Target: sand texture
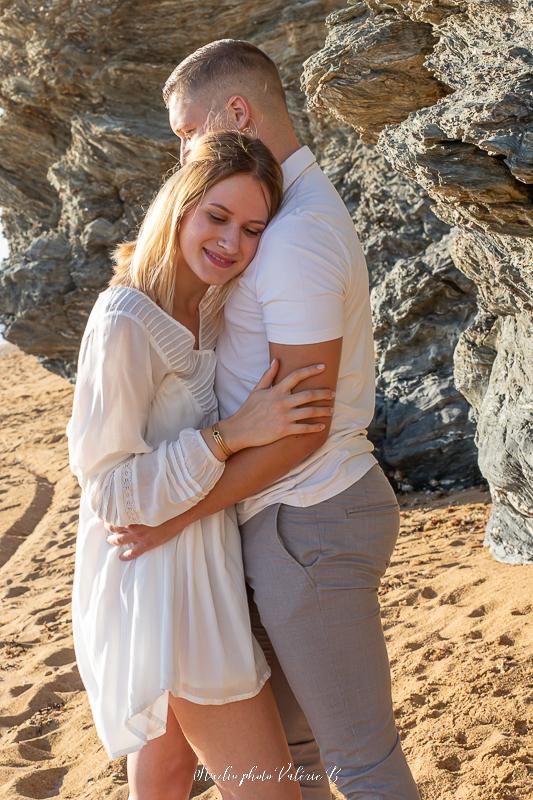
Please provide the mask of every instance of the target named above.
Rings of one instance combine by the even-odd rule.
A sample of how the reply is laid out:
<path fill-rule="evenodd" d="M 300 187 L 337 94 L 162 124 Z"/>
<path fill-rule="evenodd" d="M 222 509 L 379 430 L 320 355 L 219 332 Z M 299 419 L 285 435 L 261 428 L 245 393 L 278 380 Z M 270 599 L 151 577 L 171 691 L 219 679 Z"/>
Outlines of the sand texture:
<path fill-rule="evenodd" d="M 424 800 L 525 800 L 532 795 L 531 761 L 528 757 L 527 713 L 533 694 L 531 679 L 531 619 L 533 566 L 508 566 L 492 560 L 482 543 L 490 496 L 479 489 L 443 497 L 410 496 L 403 510 L 402 530 L 394 556 L 380 591 L 392 669 L 396 715 L 404 746 Z M 68 469 L 64 432 L 73 389 L 66 381 L 43 370 L 33 358 L 6 348 L 0 360 L 0 595 L 2 599 L 0 681 L 0 800 L 48 797 L 126 800 L 124 760 L 109 763 L 95 735 L 85 694 L 76 669 L 70 629 L 70 601 L 77 517 L 78 488 Z M 204 799 L 219 797 L 215 789 L 207 789 Z"/>

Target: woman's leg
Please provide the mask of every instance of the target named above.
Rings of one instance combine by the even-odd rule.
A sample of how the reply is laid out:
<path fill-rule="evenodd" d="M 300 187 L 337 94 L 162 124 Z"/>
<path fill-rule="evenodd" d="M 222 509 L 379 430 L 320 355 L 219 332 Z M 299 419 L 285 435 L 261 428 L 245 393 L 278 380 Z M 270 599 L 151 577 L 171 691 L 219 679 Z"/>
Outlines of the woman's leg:
<path fill-rule="evenodd" d="M 169 708 L 167 720 L 167 730 L 165 734 L 148 742 L 141 750 L 128 756 L 127 761 L 128 780 L 130 793 L 129 800 L 188 800 L 197 764 L 197 758 L 184 735 L 176 719 L 174 712 Z"/>
<path fill-rule="evenodd" d="M 225 800 L 300 800 L 301 794 L 298 782 L 294 779 L 290 754 L 279 715 L 268 681 L 259 694 L 249 699 L 220 705 L 199 705 L 180 698 L 171 697 L 170 702 L 184 734 L 196 753 L 200 761 L 213 778 Z"/>

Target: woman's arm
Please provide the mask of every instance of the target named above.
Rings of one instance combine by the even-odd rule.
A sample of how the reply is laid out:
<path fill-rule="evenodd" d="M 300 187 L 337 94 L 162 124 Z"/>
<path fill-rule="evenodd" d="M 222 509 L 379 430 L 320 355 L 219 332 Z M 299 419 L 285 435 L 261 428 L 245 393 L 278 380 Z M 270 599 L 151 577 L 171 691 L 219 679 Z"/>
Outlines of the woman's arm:
<path fill-rule="evenodd" d="M 302 436 L 294 435 L 266 446 L 247 449 L 230 458 L 223 475 L 207 496 L 193 508 L 157 527 L 150 527 L 134 525 L 120 529 L 121 526 L 106 525 L 110 533 L 108 540 L 110 544 L 119 545 L 130 544 L 131 548 L 120 556 L 121 560 L 130 560 L 174 537 L 189 524 L 255 494 L 282 477 L 307 458 L 325 442 L 328 436 L 331 419 L 330 414 L 320 420 L 324 425 L 324 431 Z M 317 344 L 296 346 L 271 345 L 271 353 L 280 360 L 279 380 L 283 380 L 285 376 L 310 361 L 320 361 L 326 365 L 325 370 L 301 384 L 303 389 L 313 389 L 319 385 L 329 387 L 332 393 L 336 386 L 342 347 L 342 338 Z"/>
<path fill-rule="evenodd" d="M 182 430 L 175 441 L 165 441 L 154 448 L 143 439 L 155 390 L 153 373 L 158 359 L 142 324 L 126 316 L 109 316 L 86 336 L 81 351 L 72 417 L 67 430 L 71 467 L 82 487 L 95 514 L 112 525 L 142 524 L 154 527 L 190 509 L 209 494 L 223 474 L 225 456 L 217 447 L 210 428 L 200 431 L 189 428 Z M 312 419 L 300 425 L 297 420 L 317 416 L 319 409 L 308 406 L 314 401 L 330 399 L 330 391 L 316 390 L 292 394 L 292 390 L 304 379 L 319 374 L 321 370 L 313 366 L 297 370 L 273 389 L 268 389 L 278 368 L 274 363 L 238 412 L 220 425 L 228 446 L 235 451 L 271 442 L 294 432 L 313 433 L 323 426 Z"/>
<path fill-rule="evenodd" d="M 198 431 L 189 428 L 181 431 L 175 442 L 164 441 L 155 449 L 144 438 L 152 401 L 155 394 L 154 371 L 163 366 L 151 345 L 148 334 L 141 323 L 124 315 L 109 315 L 99 322 L 86 336 L 82 345 L 71 420 L 67 428 L 71 469 L 76 476 L 95 514 L 118 525 L 137 523 L 158 525 L 176 513 L 176 507 L 183 512 L 207 495 L 224 471 L 224 464 L 214 456 Z"/>

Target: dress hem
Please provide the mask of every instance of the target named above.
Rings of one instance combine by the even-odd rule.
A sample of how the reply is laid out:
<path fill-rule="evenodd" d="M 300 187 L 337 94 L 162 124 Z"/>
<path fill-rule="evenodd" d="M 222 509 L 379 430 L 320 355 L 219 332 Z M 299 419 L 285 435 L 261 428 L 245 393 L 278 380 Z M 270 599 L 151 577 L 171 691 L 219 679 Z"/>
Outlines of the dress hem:
<path fill-rule="evenodd" d="M 244 694 L 234 695 L 230 697 L 226 697 L 219 699 L 205 698 L 201 698 L 191 694 L 183 692 L 176 694 L 169 689 L 168 691 L 175 697 L 187 700 L 196 704 L 203 705 L 223 705 L 227 703 L 235 702 L 248 699 L 257 695 L 261 690 L 271 675 L 270 669 L 268 669 L 261 678 L 257 688 L 250 692 Z"/>
<path fill-rule="evenodd" d="M 272 674 L 269 668 L 262 675 L 258 685 L 253 691 L 243 694 L 235 695 L 221 699 L 210 699 L 200 698 L 194 695 L 181 691 L 177 695 L 169 689 L 162 689 L 161 693 L 169 692 L 175 697 L 187 700 L 200 705 L 225 705 L 223 704 L 249 699 L 257 695 L 263 688 Z M 162 724 L 162 728 L 161 732 L 144 738 L 139 734 L 137 730 L 132 730 L 129 726 L 129 719 L 126 725 L 130 733 L 139 736 L 140 743 L 121 750 L 113 751 L 107 751 L 111 760 L 139 751 L 143 747 L 150 741 L 159 737 L 166 733 L 166 720 Z M 138 710 L 131 713 L 130 718 L 142 713 L 147 706 L 143 705 L 143 707 Z"/>

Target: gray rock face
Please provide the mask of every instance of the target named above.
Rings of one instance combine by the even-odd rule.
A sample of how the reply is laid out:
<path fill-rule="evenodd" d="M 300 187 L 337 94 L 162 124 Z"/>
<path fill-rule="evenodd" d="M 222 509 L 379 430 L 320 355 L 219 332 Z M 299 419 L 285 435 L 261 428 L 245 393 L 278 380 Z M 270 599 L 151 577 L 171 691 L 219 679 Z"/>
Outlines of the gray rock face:
<path fill-rule="evenodd" d="M 424 64 L 425 57 L 430 53 L 434 44 L 430 25 L 417 23 L 394 13 L 377 14 L 365 2 L 357 2 L 334 14 L 334 35 L 328 38 L 327 47 L 311 58 L 306 66 L 305 89 L 312 103 L 321 107 L 327 107 L 338 120 L 352 125 L 365 141 L 375 141 L 385 124 L 401 122 L 412 111 L 432 104 L 447 93 L 446 87 L 433 77 Z"/>
<path fill-rule="evenodd" d="M 528 0 L 486 0 L 464 4 L 449 0 L 370 0 L 356 3 L 329 18 L 326 45 L 305 64 L 304 83 L 312 107 L 342 119 L 372 141 L 391 167 L 423 189 L 432 201 L 435 214 L 454 230 L 448 251 L 456 267 L 476 285 L 478 313 L 474 319 L 464 314 L 465 329 L 455 350 L 455 385 L 471 403 L 475 420 L 480 469 L 489 482 L 495 505 L 485 539 L 496 559 L 515 562 L 533 561 L 533 367 L 532 322 L 533 202 L 533 4 Z M 380 288 L 375 300 L 380 317 L 400 320 L 402 301 L 387 304 L 384 296 L 395 297 L 392 289 Z M 433 273 L 452 291 L 465 291 L 472 299 L 471 284 L 458 282 L 456 273 L 443 274 L 442 266 Z M 383 286 L 401 274 L 411 280 L 400 261 L 384 279 Z M 368 113 L 369 87 L 373 87 L 372 106 L 376 113 Z M 441 342 L 443 328 L 432 334 Z M 434 307 L 430 301 L 425 313 L 431 315 Z M 412 279 L 421 287 L 420 274 Z M 415 262 L 409 268 L 416 275 Z"/>
<path fill-rule="evenodd" d="M 163 175 L 176 164 L 179 154 L 178 141 L 170 130 L 160 90 L 177 61 L 209 40 L 238 35 L 262 46 L 278 63 L 288 92 L 289 103 L 302 140 L 311 142 L 308 119 L 299 85 L 302 61 L 321 45 L 324 17 L 342 4 L 342 0 L 302 0 L 288 4 L 282 0 L 220 0 L 203 3 L 187 0 L 161 3 L 154 0 L 95 0 L 89 3 L 72 0 L 48 0 L 44 5 L 0 0 L 0 106 L 5 111 L 0 118 L 0 207 L 4 207 L 3 224 L 11 253 L 0 274 L 0 319 L 6 327 L 5 336 L 26 351 L 40 357 L 48 367 L 70 377 L 74 374 L 79 343 L 92 302 L 110 277 L 110 247 L 131 236 Z"/>
<path fill-rule="evenodd" d="M 344 125 L 324 123 L 306 112 L 299 80 L 303 61 L 323 44 L 323 18 L 344 0 L 250 0 L 237 4 L 230 0 L 212 3 L 99 0 L 89 4 L 66 0 L 50 0 L 43 8 L 0 0 L 0 31 L 4 45 L 0 53 L 0 103 L 6 112 L 0 119 L 0 205 L 7 207 L 4 219 L 12 255 L 0 274 L 0 313 L 9 339 L 42 359 L 48 367 L 70 377 L 74 374 L 79 340 L 95 296 L 107 282 L 110 272 L 109 252 L 116 243 L 131 236 L 162 175 L 176 163 L 179 145 L 170 131 L 160 95 L 161 86 L 178 59 L 213 37 L 238 35 L 262 46 L 279 65 L 300 139 L 311 144 L 349 206 L 367 254 L 372 284 L 378 360 L 377 412 L 370 434 L 377 446 L 383 464 L 400 486 L 424 487 L 431 481 L 450 486 L 466 485 L 478 479 L 474 429 L 468 418 L 468 405 L 452 383 L 452 351 L 459 334 L 474 313 L 473 293 L 448 256 L 449 226 L 434 216 L 426 193 L 392 168 L 374 146 L 365 144 Z M 420 103 L 432 103 L 448 91 L 423 68 L 423 54 L 432 50 L 431 26 L 411 23 L 409 29 L 393 17 L 374 18 L 364 11 L 376 47 L 368 49 L 363 36 L 358 56 L 359 83 L 367 99 L 359 105 L 367 120 L 359 129 L 371 141 L 386 118 L 373 85 L 384 32 L 395 42 L 394 57 L 380 75 L 380 87 L 404 99 L 399 121 Z M 407 89 L 416 84 L 416 102 Z"/>
<path fill-rule="evenodd" d="M 322 164 L 350 209 L 365 250 L 369 267 L 377 360 L 376 414 L 369 433 L 376 445 L 381 462 L 399 487 L 423 488 L 437 484 L 447 487 L 466 486 L 480 480 L 474 439 L 475 429 L 470 417 L 469 405 L 454 385 L 452 354 L 460 334 L 475 317 L 475 285 L 454 266 L 449 253 L 453 237 L 448 226 L 433 214 L 428 196 L 411 180 L 392 169 L 380 152 L 347 129 L 335 130 L 325 127 L 321 135 L 314 131 L 320 146 Z"/>

